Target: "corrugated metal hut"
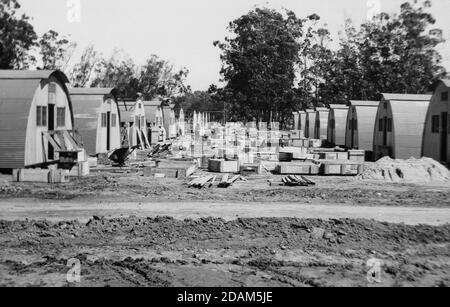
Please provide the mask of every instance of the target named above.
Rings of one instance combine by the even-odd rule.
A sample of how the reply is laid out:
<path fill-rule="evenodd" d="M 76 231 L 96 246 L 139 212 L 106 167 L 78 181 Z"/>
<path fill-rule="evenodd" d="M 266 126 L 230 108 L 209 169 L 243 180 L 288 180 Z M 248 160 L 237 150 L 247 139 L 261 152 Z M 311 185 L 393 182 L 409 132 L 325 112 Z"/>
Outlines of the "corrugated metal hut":
<path fill-rule="evenodd" d="M 117 101 L 115 88 L 73 88 L 69 90 L 72 102 L 74 115 L 75 125 L 81 137 L 85 149 L 88 154 L 92 156 L 107 153 L 112 150 L 117 149 L 121 147 L 120 130 L 120 114 Z"/>
<path fill-rule="evenodd" d="M 143 102 L 145 111 L 147 124 L 148 128 L 157 127 L 163 126 L 163 110 L 162 112 L 163 101 L 159 98 L 157 98 L 151 101 L 145 101 Z"/>
<path fill-rule="evenodd" d="M 72 105 L 66 84 L 68 80 L 64 73 L 57 71 L 28 71 L 0 70 L 0 169 L 11 169 L 35 166 L 56 161 L 59 157 L 59 153 L 63 151 L 81 151 L 80 145 L 74 140 Z"/>
<path fill-rule="evenodd" d="M 329 113 L 329 109 L 321 107 L 316 109 L 317 113 L 316 115 L 316 119 L 314 137 L 316 139 L 326 140 L 327 138 L 328 126 Z"/>
<path fill-rule="evenodd" d="M 450 100 L 449 96 L 450 90 L 450 80 L 446 79 L 437 82 L 433 87 L 434 94 L 433 94 L 427 114 L 424 132 L 423 149 L 422 151 L 424 156 L 432 158 L 438 161 L 445 162 L 450 164 Z"/>
<path fill-rule="evenodd" d="M 376 101 L 350 101 L 350 107 L 348 111 L 346 126 L 345 146 L 350 149 L 356 149 L 368 151 L 368 157 L 370 157 L 373 150 L 373 146 L 375 122 L 380 102 Z"/>
<path fill-rule="evenodd" d="M 316 111 L 312 109 L 307 109 L 306 112 L 305 128 L 304 129 L 306 138 L 314 138 L 315 129 L 316 121 Z"/>
<path fill-rule="evenodd" d="M 147 133 L 150 144 L 154 145 L 161 141 L 164 141 L 166 138 L 166 132 L 164 128 L 163 107 L 163 101 L 159 96 L 157 98 L 151 101 L 145 101 L 143 102 L 145 110 L 146 115 L 147 127 Z"/>
<path fill-rule="evenodd" d="M 139 98 L 137 101 L 119 101 L 119 109 L 121 116 L 121 128 L 122 146 L 141 146 L 141 148 L 149 148 L 150 146 L 147 135 L 147 126 L 145 116 L 145 111 L 142 99 L 141 101 Z"/>
<path fill-rule="evenodd" d="M 344 147 L 346 144 L 346 134 L 347 120 L 349 109 L 349 107 L 345 105 L 331 104 L 330 109 L 328 122 L 327 140 L 331 145 Z"/>
<path fill-rule="evenodd" d="M 376 159 L 386 156 L 396 159 L 418 158 L 422 157 L 422 151 L 424 127 L 428 108 L 430 104 L 431 95 L 395 94 L 383 94 L 383 98 L 379 106 L 375 122 L 374 139 L 374 155 Z"/>

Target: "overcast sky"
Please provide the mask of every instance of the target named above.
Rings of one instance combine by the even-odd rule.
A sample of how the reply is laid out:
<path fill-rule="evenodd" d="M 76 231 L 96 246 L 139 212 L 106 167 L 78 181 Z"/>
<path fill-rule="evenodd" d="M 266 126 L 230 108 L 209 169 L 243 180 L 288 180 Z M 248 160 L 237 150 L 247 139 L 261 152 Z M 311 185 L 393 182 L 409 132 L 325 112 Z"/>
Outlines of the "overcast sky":
<path fill-rule="evenodd" d="M 357 26 L 367 18 L 368 13 L 377 7 L 376 0 L 275 0 L 267 1 L 245 0 L 38 0 L 19 0 L 24 11 L 33 18 L 35 29 L 40 35 L 50 29 L 54 29 L 61 34 L 70 35 L 71 40 L 79 43 L 79 52 L 91 42 L 106 56 L 110 56 L 114 48 L 123 49 L 136 63 L 141 64 L 152 54 L 156 54 L 179 67 L 184 66 L 190 70 L 188 82 L 194 90 L 205 90 L 213 83 L 218 83 L 220 67 L 219 50 L 212 45 L 213 41 L 223 39 L 227 34 L 227 26 L 229 22 L 244 14 L 256 6 L 268 6 L 274 8 L 287 8 L 293 10 L 300 18 L 316 12 L 322 17 L 321 22 L 328 25 L 334 39 L 338 41 L 338 34 L 346 18 L 351 18 Z M 446 69 L 450 72 L 450 0 L 433 0 L 432 13 L 437 20 L 436 26 L 444 30 L 444 36 L 449 42 L 439 48 L 444 57 Z M 389 13 L 398 12 L 400 5 L 406 0 L 379 0 L 381 10 Z M 77 21 L 76 2 L 80 2 L 80 20 Z"/>

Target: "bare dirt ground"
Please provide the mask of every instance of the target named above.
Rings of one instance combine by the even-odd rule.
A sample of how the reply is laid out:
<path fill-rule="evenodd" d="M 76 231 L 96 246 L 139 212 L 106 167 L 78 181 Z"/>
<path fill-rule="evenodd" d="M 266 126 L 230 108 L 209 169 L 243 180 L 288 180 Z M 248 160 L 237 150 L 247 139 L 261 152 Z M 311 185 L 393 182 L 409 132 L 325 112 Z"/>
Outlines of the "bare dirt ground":
<path fill-rule="evenodd" d="M 380 286 L 450 286 L 450 187 L 446 185 L 419 185 L 362 181 L 353 178 L 331 177 L 310 177 L 318 183 L 316 187 L 303 188 L 281 187 L 276 184 L 281 180 L 278 176 L 250 178 L 228 189 L 194 190 L 176 180 L 158 180 L 141 177 L 137 174 L 122 174 L 102 173 L 62 185 L 20 184 L 4 183 L 9 177 L 0 178 L 0 286 Z M 370 284 L 367 279 L 367 261 L 374 258 L 382 261 L 381 284 Z M 81 261 L 81 283 L 69 284 L 66 279 L 68 259 L 76 258 Z M 267 179 L 273 180 L 272 187 L 267 183 Z"/>

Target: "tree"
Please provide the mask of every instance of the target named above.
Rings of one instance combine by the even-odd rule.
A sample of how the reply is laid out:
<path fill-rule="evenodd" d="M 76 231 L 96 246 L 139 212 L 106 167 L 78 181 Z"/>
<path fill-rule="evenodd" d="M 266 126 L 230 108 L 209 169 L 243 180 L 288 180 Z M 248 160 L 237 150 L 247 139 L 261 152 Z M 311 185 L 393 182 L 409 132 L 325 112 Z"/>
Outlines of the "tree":
<path fill-rule="evenodd" d="M 26 69 L 37 60 L 29 53 L 31 49 L 36 46 L 37 36 L 32 25 L 29 22 L 30 18 L 24 14 L 20 16 L 17 16 L 17 12 L 21 7 L 17 0 L 0 0 L 0 69 Z"/>
<path fill-rule="evenodd" d="M 159 95 L 170 98 L 187 93 L 189 89 L 184 83 L 189 71 L 184 68 L 177 72 L 174 72 L 174 68 L 171 64 L 155 55 L 151 55 L 149 59 L 147 60 L 145 65 L 140 68 L 139 77 L 139 85 L 140 91 L 144 96 L 145 99 L 151 99 L 157 95 Z"/>
<path fill-rule="evenodd" d="M 223 63 L 221 73 L 226 84 L 225 89 L 233 93 L 230 103 L 230 115 L 237 119 L 246 120 L 260 119 L 268 122 L 271 118 L 282 122 L 289 116 L 294 108 L 294 100 L 295 94 L 294 83 L 296 76 L 295 66 L 299 58 L 300 45 L 298 41 L 303 33 L 302 26 L 303 20 L 297 18 L 293 11 L 287 11 L 283 14 L 271 9 L 263 8 L 258 8 L 230 23 L 228 28 L 233 37 L 226 37 L 224 42 L 215 42 L 214 45 L 219 47 L 222 51 L 221 59 Z"/>
<path fill-rule="evenodd" d="M 40 52 L 42 57 L 42 61 L 43 65 L 42 69 L 54 70 L 56 69 L 65 70 L 66 66 L 72 55 L 76 44 L 70 43 L 68 39 L 64 37 L 61 38 L 57 32 L 53 30 L 50 30 L 42 36 L 39 41 Z"/>
<path fill-rule="evenodd" d="M 119 50 L 115 50 L 112 56 L 106 60 L 104 59 L 99 62 L 99 67 L 96 71 L 96 75 L 92 83 L 91 87 L 115 87 L 121 97 L 130 98 L 136 98 L 140 91 L 139 84 L 139 80 L 136 78 L 137 68 L 132 59 L 120 51 Z"/>
<path fill-rule="evenodd" d="M 161 59 L 155 55 L 151 55 L 144 66 L 140 66 L 136 65 L 133 60 L 121 51 L 116 50 L 110 59 L 100 61 L 99 66 L 95 73 L 95 77 L 91 86 L 108 87 L 115 87 L 118 91 L 121 97 L 134 98 L 140 93 L 145 100 L 150 100 L 157 96 L 162 96 L 170 99 L 187 92 L 189 89 L 184 83 L 188 73 L 187 69 L 183 69 L 178 72 L 174 72 L 173 66 L 166 61 Z"/>
<path fill-rule="evenodd" d="M 95 50 L 93 45 L 91 44 L 84 50 L 81 56 L 80 62 L 74 65 L 74 66 L 68 73 L 71 85 L 74 87 L 84 87 L 90 84 L 95 73 L 99 72 L 101 59 L 99 53 Z"/>

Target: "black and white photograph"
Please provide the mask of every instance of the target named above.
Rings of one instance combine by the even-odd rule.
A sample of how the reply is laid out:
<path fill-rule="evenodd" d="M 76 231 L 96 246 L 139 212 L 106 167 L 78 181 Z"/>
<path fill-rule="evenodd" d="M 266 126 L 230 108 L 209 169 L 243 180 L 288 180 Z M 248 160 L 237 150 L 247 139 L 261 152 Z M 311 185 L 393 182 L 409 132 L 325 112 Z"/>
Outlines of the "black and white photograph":
<path fill-rule="evenodd" d="M 151 292 L 171 304 L 248 304 L 269 305 L 287 298 L 277 290 L 305 288 L 397 288 L 450 287 L 450 0 L 91 0 L 0 0 L 0 288 L 162 288 L 172 292 Z"/>

